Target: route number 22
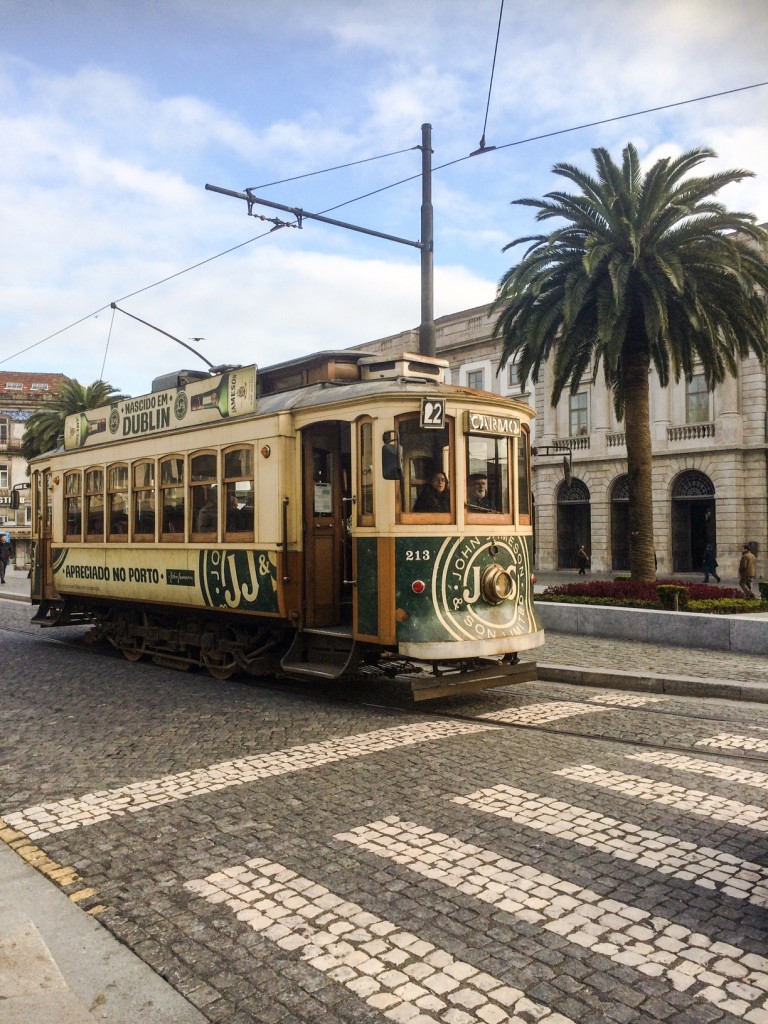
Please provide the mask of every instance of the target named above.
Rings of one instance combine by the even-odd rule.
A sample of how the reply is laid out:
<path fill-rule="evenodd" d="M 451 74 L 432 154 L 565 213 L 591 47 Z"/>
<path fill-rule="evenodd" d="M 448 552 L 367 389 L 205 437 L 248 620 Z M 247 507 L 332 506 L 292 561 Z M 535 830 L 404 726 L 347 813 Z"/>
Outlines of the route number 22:
<path fill-rule="evenodd" d="M 445 424 L 445 401 L 441 398 L 432 398 L 424 397 L 421 403 L 421 418 L 420 427 L 428 429 L 442 429 Z"/>

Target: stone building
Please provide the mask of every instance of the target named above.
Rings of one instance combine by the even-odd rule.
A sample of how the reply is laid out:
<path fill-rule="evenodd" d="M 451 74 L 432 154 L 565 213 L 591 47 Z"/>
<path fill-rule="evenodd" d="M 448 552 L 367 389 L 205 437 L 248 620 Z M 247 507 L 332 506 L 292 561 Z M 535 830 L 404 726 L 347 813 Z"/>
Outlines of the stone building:
<path fill-rule="evenodd" d="M 66 378 L 64 374 L 52 374 L 9 372 L 0 372 L 0 531 L 10 534 L 15 554 L 15 563 L 18 568 L 27 568 L 30 563 L 31 533 L 31 513 L 28 490 L 22 486 L 28 483 L 27 464 L 21 455 L 22 439 L 26 423 L 30 416 L 52 399 Z M 11 509 L 11 492 L 20 485 L 20 506 L 17 510 Z"/>
<path fill-rule="evenodd" d="M 651 389 L 651 422 L 653 453 L 654 515 L 658 573 L 700 573 L 705 545 L 713 544 L 724 575 L 734 577 L 743 543 L 756 544 L 759 574 L 768 569 L 765 559 L 768 536 L 768 397 L 766 370 L 754 356 L 740 362 L 739 375 L 708 392 L 703 373 L 663 389 L 654 376 Z M 448 361 L 452 382 L 521 398 L 535 407 L 533 477 L 536 566 L 541 570 L 576 568 L 576 550 L 583 542 L 590 554 L 592 572 L 623 572 L 629 568 L 628 490 L 623 424 L 616 420 L 610 393 L 602 381 L 585 380 L 576 395 L 564 394 L 554 408 L 550 403 L 551 377 L 546 368 L 538 385 L 521 390 L 512 365 L 498 374 L 499 344 L 491 339 L 490 304 L 439 318 L 436 322 L 436 354 Z M 417 328 L 357 347 L 377 352 L 418 351 Z M 572 451 L 572 480 L 564 480 L 562 451 Z"/>

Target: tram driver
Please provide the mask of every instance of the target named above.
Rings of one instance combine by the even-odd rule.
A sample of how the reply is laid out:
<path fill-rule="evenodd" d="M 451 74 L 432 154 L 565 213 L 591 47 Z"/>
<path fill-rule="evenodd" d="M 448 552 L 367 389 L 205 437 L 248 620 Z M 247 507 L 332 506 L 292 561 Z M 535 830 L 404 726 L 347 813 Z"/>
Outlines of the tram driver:
<path fill-rule="evenodd" d="M 470 475 L 468 481 L 468 507 L 469 511 L 478 512 L 493 512 L 495 510 L 488 495 L 488 483 L 487 474 L 479 472 Z"/>

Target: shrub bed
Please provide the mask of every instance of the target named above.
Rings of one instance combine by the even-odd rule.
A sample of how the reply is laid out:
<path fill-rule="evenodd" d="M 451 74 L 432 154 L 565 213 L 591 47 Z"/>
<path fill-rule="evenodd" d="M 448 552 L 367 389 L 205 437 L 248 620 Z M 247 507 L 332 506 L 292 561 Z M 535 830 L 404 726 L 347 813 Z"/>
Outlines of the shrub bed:
<path fill-rule="evenodd" d="M 739 589 L 699 583 L 689 583 L 678 580 L 634 581 L 624 576 L 614 580 L 594 580 L 547 587 L 543 594 L 536 596 L 536 600 L 652 609 L 657 610 L 675 610 L 675 595 L 677 595 L 677 609 L 710 614 L 734 614 L 763 611 L 768 611 L 768 600 L 746 598 Z"/>

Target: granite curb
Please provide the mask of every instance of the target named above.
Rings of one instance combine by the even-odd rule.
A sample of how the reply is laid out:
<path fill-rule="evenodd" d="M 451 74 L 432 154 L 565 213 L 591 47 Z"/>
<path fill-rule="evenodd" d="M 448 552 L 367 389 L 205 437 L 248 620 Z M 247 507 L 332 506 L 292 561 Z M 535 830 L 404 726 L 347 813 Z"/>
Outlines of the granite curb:
<path fill-rule="evenodd" d="M 701 697 L 761 703 L 768 703 L 768 684 L 685 676 L 678 676 L 648 672 L 648 673 L 537 663 L 539 680 L 545 682 L 557 682 L 566 684 L 663 694 L 671 696 Z"/>

